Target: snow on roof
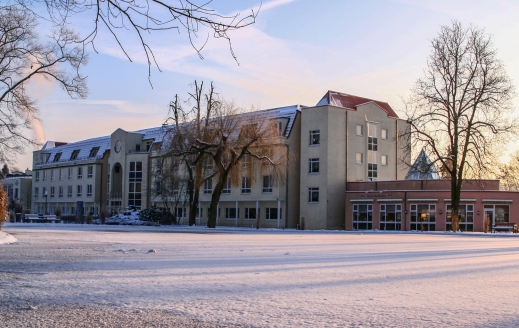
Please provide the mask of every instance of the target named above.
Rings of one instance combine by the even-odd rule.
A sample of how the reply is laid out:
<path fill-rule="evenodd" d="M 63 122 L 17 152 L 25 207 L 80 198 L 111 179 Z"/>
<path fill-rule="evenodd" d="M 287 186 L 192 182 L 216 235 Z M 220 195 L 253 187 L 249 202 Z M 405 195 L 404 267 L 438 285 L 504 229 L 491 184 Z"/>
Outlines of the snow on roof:
<path fill-rule="evenodd" d="M 395 118 L 399 118 L 398 116 L 391 107 L 388 103 L 362 97 L 351 95 L 333 91 L 328 91 L 323 97 L 317 104 L 316 106 L 322 106 L 329 105 L 353 110 L 357 110 L 358 107 L 369 103 L 374 103 L 387 113 L 388 117 Z"/>
<path fill-rule="evenodd" d="M 405 180 L 426 180 L 441 179 L 441 178 L 435 165 L 430 161 L 423 148 L 412 166 L 409 170 L 406 176 Z"/>
<path fill-rule="evenodd" d="M 46 161 L 41 163 L 37 163 L 37 165 L 56 162 L 65 162 L 73 160 L 82 160 L 92 158 L 102 158 L 105 151 L 110 149 L 110 136 L 104 136 L 71 143 L 56 142 L 52 141 L 47 141 L 41 149 L 45 151 L 46 156 Z M 288 118 L 288 123 L 283 135 L 288 138 L 294 122 L 297 112 L 301 110 L 301 105 L 288 106 L 270 109 L 253 112 L 239 115 L 264 115 L 268 118 Z M 157 127 L 132 131 L 130 132 L 144 135 L 142 140 L 153 140 L 161 143 L 166 130 L 162 127 Z M 98 147 L 97 151 L 92 150 Z"/>
<path fill-rule="evenodd" d="M 105 152 L 110 149 L 111 136 L 104 136 L 100 137 L 94 138 L 71 143 L 58 143 L 51 141 L 47 141 L 41 150 L 44 150 L 46 155 L 46 161 L 38 164 L 65 162 L 73 160 L 82 160 L 91 158 L 96 159 L 102 158 Z M 136 133 L 143 134 L 143 140 L 162 140 L 162 127 L 156 127 L 154 128 L 144 129 L 136 131 L 132 131 L 132 133 Z"/>
<path fill-rule="evenodd" d="M 288 121 L 282 135 L 283 137 L 288 138 L 289 136 L 298 112 L 306 106 L 298 105 L 291 105 L 293 106 L 288 106 L 257 111 L 238 114 L 237 115 L 245 118 L 248 116 L 255 119 L 278 119 L 283 118 L 288 119 Z M 163 149 L 167 149 L 169 146 L 174 134 L 170 133 L 167 138 L 162 145 Z M 168 130 L 173 132 L 173 130 Z"/>

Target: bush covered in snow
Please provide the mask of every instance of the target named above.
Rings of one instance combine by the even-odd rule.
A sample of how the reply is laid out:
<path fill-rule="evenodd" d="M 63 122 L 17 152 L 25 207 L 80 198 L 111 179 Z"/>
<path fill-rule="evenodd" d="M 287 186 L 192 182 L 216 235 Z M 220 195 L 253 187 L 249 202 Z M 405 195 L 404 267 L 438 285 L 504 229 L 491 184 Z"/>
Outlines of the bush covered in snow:
<path fill-rule="evenodd" d="M 145 209 L 141 211 L 139 216 L 140 220 L 149 222 L 153 222 L 164 225 L 169 225 L 175 222 L 174 217 L 170 210 L 166 208 L 161 208 L 152 206 L 152 207 Z"/>

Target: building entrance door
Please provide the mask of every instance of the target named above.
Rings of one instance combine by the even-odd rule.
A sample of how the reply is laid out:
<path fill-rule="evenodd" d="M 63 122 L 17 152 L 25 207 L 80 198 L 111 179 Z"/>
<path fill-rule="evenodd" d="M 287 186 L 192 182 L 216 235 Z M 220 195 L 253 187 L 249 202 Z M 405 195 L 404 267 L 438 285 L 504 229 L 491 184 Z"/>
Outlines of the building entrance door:
<path fill-rule="evenodd" d="M 483 222 L 484 232 L 490 232 L 494 223 L 494 210 L 492 209 L 485 209 L 484 213 Z"/>

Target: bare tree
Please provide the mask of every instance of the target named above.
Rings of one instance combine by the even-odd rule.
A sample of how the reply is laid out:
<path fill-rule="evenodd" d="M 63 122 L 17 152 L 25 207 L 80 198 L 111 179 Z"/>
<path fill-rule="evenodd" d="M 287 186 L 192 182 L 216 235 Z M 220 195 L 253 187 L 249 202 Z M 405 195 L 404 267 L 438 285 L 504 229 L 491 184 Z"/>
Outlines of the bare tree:
<path fill-rule="evenodd" d="M 442 26 L 439 35 L 431 41 L 432 51 L 424 71 L 424 77 L 417 81 L 407 102 L 406 111 L 412 130 L 403 133 L 400 137 L 412 137 L 412 142 L 407 150 L 424 148 L 433 162 L 439 166 L 443 176 L 448 177 L 451 181 L 452 231 L 458 231 L 459 207 L 463 179 L 480 177 L 491 168 L 492 159 L 496 156 L 509 139 L 516 136 L 517 121 L 510 117 L 512 110 L 511 100 L 514 95 L 514 87 L 505 70 L 503 63 L 497 59 L 497 52 L 491 41 L 491 37 L 482 30 L 472 26 L 465 28 L 458 22 L 454 21 L 451 26 Z"/>
<path fill-rule="evenodd" d="M 519 191 L 519 151 L 516 151 L 511 157 L 508 163 L 501 163 L 497 165 L 499 170 L 500 171 L 496 174 L 500 181 L 500 188 L 504 190 L 513 191 Z"/>
<path fill-rule="evenodd" d="M 172 156 L 184 164 L 184 170 L 187 182 L 186 189 L 189 206 L 189 226 L 196 224 L 196 216 L 198 212 L 199 194 L 199 190 L 206 180 L 212 178 L 214 174 L 213 168 L 207 165 L 207 158 L 204 154 L 193 149 L 192 146 L 196 144 L 198 140 L 207 140 L 211 138 L 212 132 L 210 126 L 210 122 L 213 118 L 214 114 L 217 113 L 221 103 L 212 83 L 206 93 L 204 87 L 204 83 L 195 81 L 193 85 L 195 89 L 193 93 L 189 93 L 189 97 L 186 102 L 182 102 L 177 94 L 175 100 L 171 102 L 169 115 L 165 123 L 171 127 L 165 137 L 165 142 L 163 142 L 163 156 Z"/>
<path fill-rule="evenodd" d="M 223 15 L 210 7 L 212 0 L 201 1 L 191 0 L 156 0 L 146 1 L 124 0 L 72 0 L 68 1 L 56 0 L 14 0 L 26 8 L 49 20 L 57 26 L 65 26 L 69 24 L 74 24 L 74 19 L 81 17 L 90 17 L 93 24 L 83 41 L 93 45 L 96 38 L 102 29 L 106 28 L 129 60 L 133 61 L 122 40 L 128 36 L 128 31 L 138 39 L 147 59 L 150 77 L 152 63 L 160 70 L 148 39 L 152 32 L 174 30 L 179 33 L 185 32 L 189 41 L 202 60 L 201 52 L 211 35 L 215 38 L 221 38 L 228 42 L 232 57 L 237 60 L 232 48 L 229 32 L 254 24 L 259 10 L 244 14 L 239 13 L 228 15 Z M 196 45 L 194 39 L 202 38 L 202 45 Z M 45 7 L 47 15 L 41 14 Z"/>
<path fill-rule="evenodd" d="M 198 210 L 199 192 L 205 181 L 210 179 L 214 182 L 208 216 L 208 227 L 214 228 L 216 224 L 217 206 L 224 188 L 229 182 L 236 187 L 242 182 L 242 177 L 247 177 L 252 184 L 258 174 L 264 175 L 269 179 L 268 183 L 273 184 L 283 181 L 285 170 L 289 158 L 286 153 L 286 147 L 280 143 L 280 131 L 266 111 L 252 112 L 246 112 L 239 108 L 234 103 L 221 100 L 216 93 L 213 84 L 206 94 L 202 84 L 195 83 L 195 92 L 191 94 L 188 103 L 192 107 L 185 109 L 178 97 L 172 102 L 169 120 L 172 127 L 168 142 L 163 144 L 167 147 L 169 153 L 183 160 L 188 177 L 188 190 L 190 209 L 190 224 L 194 224 L 195 216 Z"/>
<path fill-rule="evenodd" d="M 199 140 L 190 148 L 212 159 L 214 167 L 214 176 L 215 183 L 212 193 L 208 216 L 208 228 L 216 227 L 217 208 L 223 190 L 229 182 L 236 187 L 240 184 L 242 175 L 246 174 L 249 178 L 253 179 L 258 171 L 266 179 L 265 183 L 271 186 L 282 181 L 285 173 L 284 169 L 288 163 L 288 156 L 282 152 L 287 149 L 280 142 L 280 134 L 268 115 L 264 112 L 256 112 L 245 113 L 232 102 L 223 102 L 217 110 L 216 115 L 210 122 L 211 139 L 207 140 Z M 248 167 L 244 173 L 241 169 L 244 162 Z"/>
<path fill-rule="evenodd" d="M 38 119 L 35 104 L 27 92 L 27 84 L 37 76 L 56 82 L 73 98 L 84 98 L 87 94 L 87 88 L 85 78 L 80 75 L 79 68 L 87 62 L 87 57 L 82 46 L 78 44 L 79 38 L 72 30 L 65 26 L 55 29 L 47 45 L 41 42 L 36 32 L 37 25 L 35 16 L 30 13 L 13 6 L 2 6 L 0 10 L 0 161 L 10 162 L 14 153 L 22 153 L 25 145 L 35 142 L 24 135 L 24 129 L 31 129 L 31 124 Z"/>
<path fill-rule="evenodd" d="M 1 229 L 3 224 L 8 218 L 8 203 L 9 203 L 6 191 L 0 183 L 0 231 Z"/>

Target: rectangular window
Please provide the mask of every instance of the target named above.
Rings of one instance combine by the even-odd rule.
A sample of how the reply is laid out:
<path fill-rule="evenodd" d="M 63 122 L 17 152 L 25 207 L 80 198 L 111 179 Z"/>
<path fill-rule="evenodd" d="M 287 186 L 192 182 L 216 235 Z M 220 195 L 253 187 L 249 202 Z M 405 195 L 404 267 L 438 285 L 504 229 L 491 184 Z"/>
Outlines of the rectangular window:
<path fill-rule="evenodd" d="M 68 198 L 72 197 L 73 193 L 73 186 L 69 185 L 68 187 L 67 185 L 67 197 L 70 197 Z"/>
<path fill-rule="evenodd" d="M 363 134 L 363 125 L 356 125 L 356 135 L 358 136 L 362 136 Z"/>
<path fill-rule="evenodd" d="M 71 166 L 69 169 L 68 167 L 68 180 L 71 180 L 72 178 L 72 174 L 73 176 L 72 171 L 73 170 Z"/>
<path fill-rule="evenodd" d="M 460 231 L 474 231 L 474 226 L 473 228 L 474 220 L 474 205 L 470 204 L 460 204 L 458 208 L 459 210 L 459 218 L 458 222 Z M 451 204 L 447 204 L 446 221 L 446 231 L 452 231 L 452 208 Z"/>
<path fill-rule="evenodd" d="M 388 130 L 386 129 L 381 129 L 381 139 L 386 140 L 388 139 Z"/>
<path fill-rule="evenodd" d="M 256 213 L 256 208 L 245 208 L 245 220 L 255 220 L 257 218 Z"/>
<path fill-rule="evenodd" d="M 387 155 L 382 155 L 381 158 L 381 165 L 385 166 L 389 165 L 387 163 Z"/>
<path fill-rule="evenodd" d="M 130 162 L 129 169 L 128 192 L 128 205 L 137 209 L 140 209 L 142 205 L 142 186 L 143 162 Z"/>
<path fill-rule="evenodd" d="M 152 143 L 151 141 L 147 141 L 146 144 L 146 151 L 149 152 L 151 148 L 152 144 Z"/>
<path fill-rule="evenodd" d="M 230 194 L 231 192 L 231 179 L 232 178 L 228 177 L 227 178 L 224 185 L 222 192 L 222 194 Z"/>
<path fill-rule="evenodd" d="M 411 221 L 410 230 L 419 231 L 435 231 L 435 222 L 436 204 L 411 204 L 410 208 L 411 210 Z"/>
<path fill-rule="evenodd" d="M 225 218 L 228 219 L 236 219 L 237 217 L 236 213 L 237 215 L 236 208 L 234 207 L 230 208 L 225 208 Z"/>
<path fill-rule="evenodd" d="M 353 207 L 353 230 L 372 230 L 373 204 L 359 204 L 358 206 L 356 203 Z"/>
<path fill-rule="evenodd" d="M 265 193 L 270 193 L 273 191 L 272 184 L 272 175 L 266 175 L 268 176 L 263 176 L 263 183 L 262 192 Z"/>
<path fill-rule="evenodd" d="M 363 162 L 363 154 L 361 153 L 356 153 L 356 163 L 358 164 L 362 164 Z"/>
<path fill-rule="evenodd" d="M 319 188 L 309 188 L 309 203 L 319 203 Z"/>
<path fill-rule="evenodd" d="M 78 167 L 77 170 L 77 179 L 82 179 L 82 167 Z"/>
<path fill-rule="evenodd" d="M 46 181 L 47 179 L 47 171 L 43 171 L 43 179 L 41 180 Z"/>
<path fill-rule="evenodd" d="M 175 196 L 179 194 L 180 188 L 180 182 L 178 180 L 174 180 L 176 181 L 173 181 L 173 193 Z"/>
<path fill-rule="evenodd" d="M 312 158 L 310 159 L 309 160 L 309 172 L 310 174 L 315 173 L 319 173 L 319 158 Z"/>
<path fill-rule="evenodd" d="M 251 192 L 251 181 L 250 177 L 242 177 L 242 186 L 241 193 L 244 194 L 250 194 Z"/>
<path fill-rule="evenodd" d="M 82 185 L 77 185 L 77 197 L 81 197 L 82 195 Z"/>
<path fill-rule="evenodd" d="M 50 170 L 51 181 L 55 181 L 55 170 Z"/>
<path fill-rule="evenodd" d="M 55 188 L 56 187 L 52 186 L 50 188 L 50 197 L 53 198 L 55 197 Z"/>
<path fill-rule="evenodd" d="M 92 178 L 93 176 L 93 166 L 88 166 L 87 169 L 87 178 Z"/>
<path fill-rule="evenodd" d="M 47 191 L 46 187 L 43 187 L 42 190 L 42 195 L 43 197 L 47 197 L 48 195 L 47 196 Z"/>
<path fill-rule="evenodd" d="M 377 129 L 377 124 L 372 123 L 368 123 L 368 174 L 367 181 L 373 181 L 377 180 L 378 176 L 377 157 L 378 146 Z"/>
<path fill-rule="evenodd" d="M 380 230 L 389 230 L 396 231 L 394 230 L 401 231 L 401 204 L 380 204 Z"/>
<path fill-rule="evenodd" d="M 37 198 L 38 198 L 39 192 L 39 188 L 37 187 L 35 187 L 34 192 L 34 196 L 32 197 Z"/>
<path fill-rule="evenodd" d="M 175 210 L 175 214 L 177 219 L 184 219 L 185 217 L 185 208 L 183 207 L 176 207 Z"/>
<path fill-rule="evenodd" d="M 266 208 L 266 212 L 265 219 L 270 220 L 277 220 L 278 218 L 278 208 L 276 207 L 272 207 L 274 208 Z M 280 207 L 279 218 L 281 220 L 282 209 Z"/>
<path fill-rule="evenodd" d="M 213 169 L 213 159 L 209 157 L 207 157 L 204 163 L 204 169 L 208 171 L 212 171 Z"/>
<path fill-rule="evenodd" d="M 309 132 L 309 145 L 319 145 L 320 143 L 320 130 L 313 130 Z"/>
<path fill-rule="evenodd" d="M 62 181 L 64 180 L 64 173 L 62 168 L 60 168 L 59 171 L 59 180 Z"/>
<path fill-rule="evenodd" d="M 40 173 L 41 172 L 37 171 L 35 173 L 35 181 L 39 181 Z"/>
<path fill-rule="evenodd" d="M 250 156 L 248 155 L 244 155 L 242 158 L 242 169 L 248 169 L 250 165 Z"/>
<path fill-rule="evenodd" d="M 85 196 L 90 197 L 92 196 L 92 185 L 90 184 L 88 185 L 87 186 L 87 195 Z"/>
<path fill-rule="evenodd" d="M 206 181 L 205 179 L 204 186 L 204 194 L 212 194 L 212 179 L 207 179 Z"/>

